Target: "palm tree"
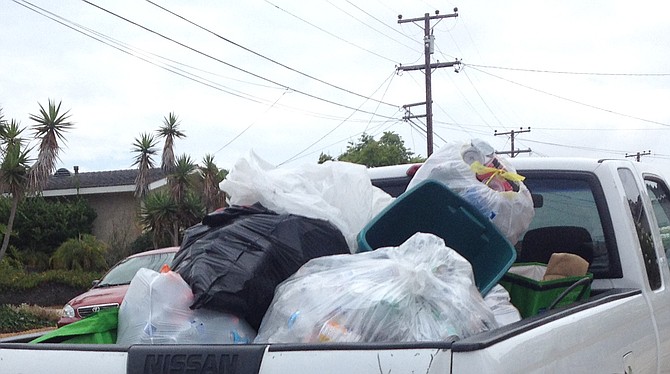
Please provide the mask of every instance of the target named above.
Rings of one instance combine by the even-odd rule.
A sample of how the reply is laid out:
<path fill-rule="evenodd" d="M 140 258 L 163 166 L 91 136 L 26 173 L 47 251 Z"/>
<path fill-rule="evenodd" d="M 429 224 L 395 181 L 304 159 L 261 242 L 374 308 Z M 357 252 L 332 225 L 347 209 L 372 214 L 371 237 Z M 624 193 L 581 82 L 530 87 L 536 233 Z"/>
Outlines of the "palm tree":
<path fill-rule="evenodd" d="M 182 201 L 187 189 L 193 185 L 193 174 L 197 169 L 197 165 L 194 163 L 189 155 L 184 154 L 177 157 L 173 171 L 167 177 L 171 195 L 176 202 L 178 203 Z"/>
<path fill-rule="evenodd" d="M 197 166 L 192 160 L 190 156 L 183 154 L 177 158 L 174 167 L 173 172 L 167 176 L 170 194 L 174 202 L 177 204 L 178 212 L 181 212 L 182 210 L 188 189 L 193 185 L 193 173 L 197 170 Z M 172 236 L 173 240 L 173 245 L 178 245 L 180 225 L 180 221 L 177 217 L 172 224 L 173 230 Z"/>
<path fill-rule="evenodd" d="M 179 233 L 188 228 L 202 221 L 204 215 L 205 209 L 200 195 L 190 188 L 186 192 L 179 206 L 179 211 L 178 215 L 179 223 Z"/>
<path fill-rule="evenodd" d="M 21 136 L 23 131 L 18 122 L 14 120 L 7 123 L 0 112 L 0 143 L 3 158 L 0 164 L 0 186 L 3 192 L 8 193 L 12 198 L 9 220 L 6 226 L 0 251 L 0 261 L 4 256 L 8 246 L 18 205 L 27 193 L 38 193 L 42 191 L 50 176 L 54 172 L 60 149 L 59 140 L 64 140 L 64 132 L 72 128 L 73 124 L 67 121 L 69 117 L 68 112 L 60 114 L 61 102 L 57 105 L 49 99 L 48 111 L 40 104 L 40 115 L 29 114 L 30 119 L 38 123 L 32 127 L 35 139 L 39 142 L 37 158 L 32 166 L 29 165 L 31 160 L 29 154 L 31 149 L 25 147 L 24 140 Z"/>
<path fill-rule="evenodd" d="M 151 232 L 154 248 L 159 248 L 160 246 L 167 245 L 165 238 L 168 236 L 172 237 L 173 233 L 172 227 L 176 219 L 178 209 L 177 205 L 167 191 L 163 190 L 158 190 L 148 195 L 144 201 L 140 211 L 140 222 L 146 231 Z M 171 238 L 170 242 L 174 243 L 174 238 Z"/>
<path fill-rule="evenodd" d="M 18 147 L 22 148 L 24 145 L 24 140 L 21 135 L 24 129 L 20 128 L 20 123 L 13 119 L 8 123 L 2 119 L 2 115 L 0 112 L 0 137 L 1 147 L 3 155 L 12 147 Z"/>
<path fill-rule="evenodd" d="M 147 196 L 149 190 L 148 186 L 149 182 L 148 178 L 149 170 L 154 167 L 153 156 L 155 156 L 157 152 L 156 146 L 158 142 L 150 133 L 142 133 L 139 138 L 136 138 L 133 147 L 132 152 L 137 153 L 134 159 L 135 160 L 132 166 L 138 166 L 138 174 L 135 181 L 135 196 L 141 199 Z"/>
<path fill-rule="evenodd" d="M 0 132 L 3 160 L 0 166 L 0 184 L 2 191 L 8 193 L 12 198 L 9 221 L 4 228 L 4 233 L 2 245 L 0 248 L 0 260 L 3 258 L 8 246 L 18 205 L 25 193 L 27 187 L 29 164 L 28 150 L 23 148 L 24 142 L 20 135 L 24 130 L 20 128 L 18 122 L 12 120 L 9 124 L 0 119 Z"/>
<path fill-rule="evenodd" d="M 145 198 L 140 217 L 141 223 L 146 230 L 153 234 L 154 247 L 165 242 L 165 238 L 170 237 L 171 245 L 178 246 L 182 230 L 200 222 L 204 213 L 204 207 L 199 196 L 193 192 L 194 179 L 197 166 L 188 155 L 182 155 L 176 158 L 174 171 L 167 176 L 168 184 L 168 190 L 159 190 L 151 193 Z"/>
<path fill-rule="evenodd" d="M 165 142 L 163 148 L 161 168 L 165 174 L 169 174 L 175 169 L 174 140 L 177 138 L 181 138 L 185 137 L 185 133 L 184 133 L 178 129 L 180 122 L 174 113 L 170 112 L 168 117 L 164 117 L 163 127 L 162 125 L 157 132 L 160 138 L 165 138 Z"/>
<path fill-rule="evenodd" d="M 51 100 L 48 101 L 48 111 L 40 104 L 40 115 L 30 114 L 29 118 L 37 123 L 31 128 L 34 132 L 34 136 L 39 142 L 37 159 L 30 169 L 29 176 L 29 191 L 40 192 L 44 188 L 50 177 L 56 169 L 56 164 L 59 159 L 58 154 L 60 150 L 59 140 L 65 142 L 64 133 L 72 128 L 74 124 L 66 120 L 69 118 L 69 111 L 60 114 L 61 102 L 57 105 Z"/>
<path fill-rule="evenodd" d="M 219 169 L 214 162 L 214 158 L 211 154 L 207 154 L 202 158 L 203 166 L 199 167 L 200 174 L 203 182 L 203 196 L 206 212 L 210 212 L 224 205 L 225 201 L 225 195 L 219 188 L 219 183 L 224 179 L 228 172 L 224 169 Z"/>

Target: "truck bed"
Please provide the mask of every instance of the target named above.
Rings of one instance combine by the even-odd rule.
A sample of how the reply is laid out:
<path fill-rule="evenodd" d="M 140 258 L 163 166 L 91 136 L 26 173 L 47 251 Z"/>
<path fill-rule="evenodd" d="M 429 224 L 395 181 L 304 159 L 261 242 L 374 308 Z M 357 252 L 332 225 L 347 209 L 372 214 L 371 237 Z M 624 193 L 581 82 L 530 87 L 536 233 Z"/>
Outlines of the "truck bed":
<path fill-rule="evenodd" d="M 638 303 L 644 303 L 640 289 L 612 289 L 596 293 L 586 301 L 543 313 L 497 329 L 458 341 L 384 344 L 336 343 L 310 344 L 186 345 L 136 345 L 132 346 L 112 345 L 34 344 L 26 343 L 40 334 L 25 335 L 0 340 L 0 373 L 16 372 L 12 368 L 21 367 L 25 373 L 41 372 L 48 361 L 51 373 L 93 372 L 100 373 L 187 373 L 194 372 L 237 373 L 285 373 L 289 372 L 350 373 L 390 373 L 401 372 L 440 373 L 461 372 L 458 368 L 466 364 L 470 373 L 474 364 L 485 373 L 494 368 L 500 370 L 497 354 L 518 355 L 524 360 L 504 360 L 515 363 L 514 371 L 525 367 L 524 372 L 533 372 L 533 362 L 541 362 L 546 371 L 547 357 L 528 360 L 529 350 L 520 348 L 528 345 L 541 344 L 551 336 L 558 336 L 566 345 L 562 350 L 559 343 L 555 349 L 565 351 L 556 355 L 556 360 L 570 360 L 571 354 L 578 354 L 579 342 L 588 343 L 583 337 L 570 333 L 566 335 L 562 330 L 584 329 L 583 323 L 595 324 L 598 320 L 612 324 L 604 318 L 580 318 L 579 313 L 607 315 L 610 308 L 621 308 L 624 303 L 633 311 Z M 500 344 L 500 348 L 520 347 L 518 352 L 496 352 L 499 342 L 516 339 L 515 344 Z M 601 341 L 612 337 L 603 336 L 592 339 L 593 343 L 606 345 Z M 616 313 L 617 318 L 632 314 Z"/>

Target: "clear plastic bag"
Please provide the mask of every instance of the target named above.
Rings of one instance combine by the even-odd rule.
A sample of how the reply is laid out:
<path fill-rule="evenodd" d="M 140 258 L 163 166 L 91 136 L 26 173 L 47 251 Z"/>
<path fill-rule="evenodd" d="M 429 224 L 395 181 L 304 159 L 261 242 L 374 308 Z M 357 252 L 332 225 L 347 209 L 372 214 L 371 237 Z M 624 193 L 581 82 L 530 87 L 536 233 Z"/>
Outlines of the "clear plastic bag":
<path fill-rule="evenodd" d="M 159 273 L 142 267 L 136 274 L 131 283 L 120 307 L 118 319 L 117 344 L 129 345 L 136 344 L 218 344 L 249 343 L 255 338 L 256 332 L 244 321 L 230 314 L 204 309 L 191 310 L 190 306 L 194 298 L 190 288 L 176 272 Z"/>
<path fill-rule="evenodd" d="M 310 261 L 277 288 L 274 300 L 264 318 L 255 342 L 266 343 L 325 342 L 396 342 L 441 341 L 466 337 L 497 327 L 494 316 L 485 303 L 475 285 L 470 264 L 454 250 L 446 246 L 442 239 L 432 234 L 418 233 L 398 247 L 389 247 L 352 255 L 341 255 L 322 257 Z"/>
<path fill-rule="evenodd" d="M 238 160 L 226 178 L 220 185 L 221 189 L 230 195 L 229 204 L 234 205 L 251 205 L 258 202 L 267 208 L 280 214 L 292 214 L 329 221 L 342 232 L 352 253 L 357 250 L 356 235 L 376 215 L 393 200 L 391 196 L 372 185 L 365 166 L 344 162 L 327 162 L 323 164 L 308 164 L 293 168 L 277 168 L 263 160 L 251 151 L 249 156 Z"/>
<path fill-rule="evenodd" d="M 471 142 L 455 142 L 447 143 L 429 157 L 419 169 L 407 187 L 409 189 L 425 179 L 431 179 L 440 181 L 478 209 L 489 219 L 512 244 L 516 243 L 522 234 L 527 230 L 534 215 L 534 208 L 531 194 L 522 181 L 516 180 L 511 181 L 504 178 L 517 179 L 516 171 L 507 158 L 497 154 L 493 160 L 490 154 L 484 154 L 494 149 L 478 139 Z M 498 165 L 494 167 L 488 167 L 484 165 Z M 496 169 L 501 173 L 490 172 Z M 472 164 L 480 166 L 473 169 Z"/>

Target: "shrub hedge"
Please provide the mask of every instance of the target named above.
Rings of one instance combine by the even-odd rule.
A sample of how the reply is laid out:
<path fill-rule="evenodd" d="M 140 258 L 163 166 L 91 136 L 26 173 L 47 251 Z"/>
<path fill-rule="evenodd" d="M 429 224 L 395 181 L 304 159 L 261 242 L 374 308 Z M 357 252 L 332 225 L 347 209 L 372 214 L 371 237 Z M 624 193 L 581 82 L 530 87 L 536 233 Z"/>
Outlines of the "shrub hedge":
<path fill-rule="evenodd" d="M 100 272 L 57 270 L 51 270 L 43 272 L 30 272 L 10 266 L 4 261 L 0 263 L 0 292 L 17 291 L 27 290 L 38 286 L 44 283 L 57 283 L 73 287 L 86 289 L 90 288 L 92 281 L 101 277 L 102 273 Z"/>
<path fill-rule="evenodd" d="M 0 305 L 0 333 L 10 333 L 23 331 L 45 327 L 54 327 L 58 318 L 57 314 L 49 313 L 42 309 L 37 307 L 25 305 L 18 306 L 6 305 Z"/>

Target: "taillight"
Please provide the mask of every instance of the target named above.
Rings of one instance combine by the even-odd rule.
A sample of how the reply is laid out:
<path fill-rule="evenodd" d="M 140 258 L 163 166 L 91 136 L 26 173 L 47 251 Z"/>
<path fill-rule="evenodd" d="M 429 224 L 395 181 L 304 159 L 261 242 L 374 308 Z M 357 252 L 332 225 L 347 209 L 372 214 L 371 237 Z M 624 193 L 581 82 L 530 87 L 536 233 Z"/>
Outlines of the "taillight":
<path fill-rule="evenodd" d="M 407 169 L 406 174 L 409 177 L 413 177 L 421 166 L 423 165 L 421 164 L 413 164 Z"/>

